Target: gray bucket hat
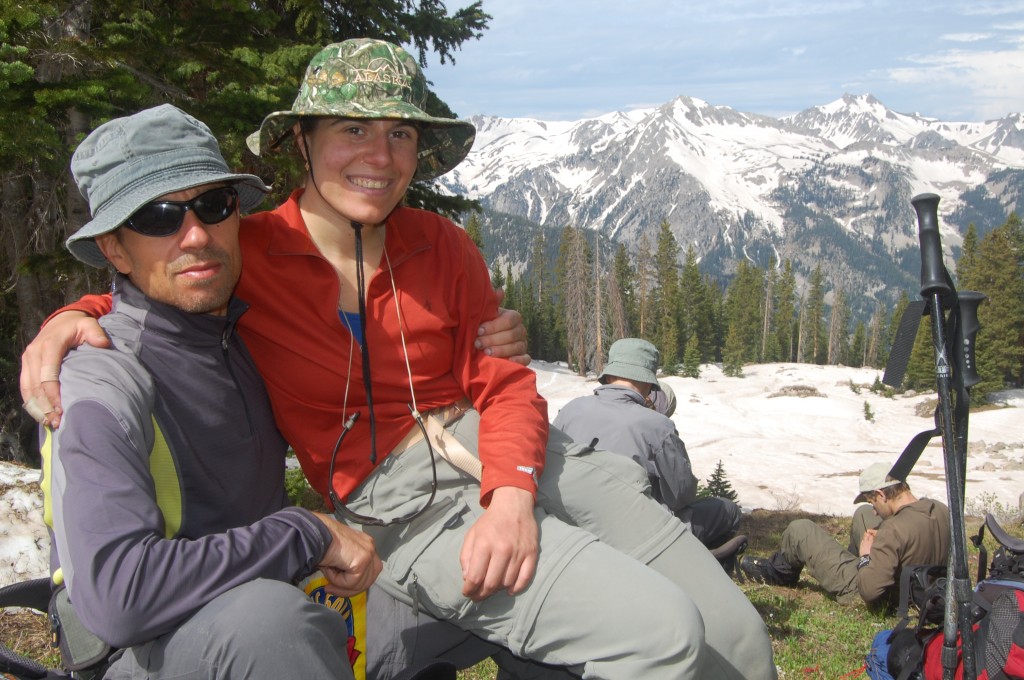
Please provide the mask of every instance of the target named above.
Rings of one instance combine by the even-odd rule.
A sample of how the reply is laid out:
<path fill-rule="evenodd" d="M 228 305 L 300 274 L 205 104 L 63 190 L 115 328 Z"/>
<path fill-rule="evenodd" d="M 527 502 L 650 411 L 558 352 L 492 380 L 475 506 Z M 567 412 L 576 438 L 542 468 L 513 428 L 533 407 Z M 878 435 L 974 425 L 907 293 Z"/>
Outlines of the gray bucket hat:
<path fill-rule="evenodd" d="M 71 171 L 80 191 L 89 203 L 92 220 L 67 239 L 66 246 L 77 259 L 101 269 L 109 264 L 94 241 L 95 237 L 116 230 L 142 206 L 164 195 L 211 183 L 231 182 L 238 191 L 241 212 L 249 212 L 261 202 L 269 188 L 255 175 L 232 173 L 222 155 L 215 137 L 205 124 L 173 106 L 165 104 L 128 116 L 111 120 L 99 126 L 78 146 L 71 160 Z"/>
<path fill-rule="evenodd" d="M 613 343 L 609 351 L 609 360 L 602 372 L 598 377 L 599 382 L 603 384 L 607 382 L 607 376 L 612 376 L 624 378 L 653 385 L 657 384 L 657 370 L 660 357 L 660 353 L 652 343 L 639 338 L 624 338 Z"/>
<path fill-rule="evenodd" d="M 867 501 L 866 494 L 901 483 L 901 480 L 887 480 L 890 470 L 890 465 L 883 463 L 874 463 L 866 468 L 861 474 L 859 478 L 859 492 L 854 501 L 855 504 Z"/>
<path fill-rule="evenodd" d="M 361 119 L 400 119 L 420 122 L 418 162 L 414 180 L 430 180 L 447 173 L 462 161 L 470 151 L 475 137 L 475 128 L 471 123 L 457 119 L 434 117 L 424 111 L 428 93 L 427 82 L 415 59 L 400 47 L 384 41 L 368 39 L 353 39 L 325 46 L 310 62 L 291 110 L 271 113 L 264 120 L 259 131 L 247 137 L 247 145 L 254 154 L 261 155 L 277 150 L 291 134 L 294 124 L 302 117 L 323 117 Z"/>

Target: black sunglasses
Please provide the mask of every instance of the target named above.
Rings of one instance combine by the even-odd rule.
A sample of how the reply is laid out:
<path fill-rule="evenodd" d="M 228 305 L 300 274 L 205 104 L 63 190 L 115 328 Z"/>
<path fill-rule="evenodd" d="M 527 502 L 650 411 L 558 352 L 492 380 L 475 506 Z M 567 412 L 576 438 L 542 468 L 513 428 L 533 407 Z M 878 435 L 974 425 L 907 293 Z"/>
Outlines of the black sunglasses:
<path fill-rule="evenodd" d="M 238 192 L 233 186 L 222 186 L 211 189 L 188 201 L 153 201 L 141 207 L 127 219 L 124 225 L 140 234 L 155 237 L 165 237 L 176 233 L 181 228 L 187 211 L 192 210 L 198 219 L 207 225 L 217 224 L 228 218 L 238 207 Z"/>

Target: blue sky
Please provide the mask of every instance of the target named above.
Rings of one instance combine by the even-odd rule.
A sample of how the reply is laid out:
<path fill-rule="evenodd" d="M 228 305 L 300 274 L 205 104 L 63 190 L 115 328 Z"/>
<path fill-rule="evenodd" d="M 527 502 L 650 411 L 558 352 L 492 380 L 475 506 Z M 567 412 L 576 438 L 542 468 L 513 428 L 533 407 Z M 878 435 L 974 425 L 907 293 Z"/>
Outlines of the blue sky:
<path fill-rule="evenodd" d="M 840 98 L 845 93 L 874 95 L 892 110 L 957 122 L 980 121 L 1024 111 L 1024 0 L 618 0 L 483 0 L 484 11 L 493 16 L 488 31 L 456 53 L 456 65 L 441 65 L 433 54 L 425 71 L 435 90 L 461 118 L 478 114 L 551 120 L 576 120 L 610 112 L 658 106 L 682 94 L 746 112 L 783 116 Z M 449 11 L 467 4 L 469 0 L 448 0 Z"/>

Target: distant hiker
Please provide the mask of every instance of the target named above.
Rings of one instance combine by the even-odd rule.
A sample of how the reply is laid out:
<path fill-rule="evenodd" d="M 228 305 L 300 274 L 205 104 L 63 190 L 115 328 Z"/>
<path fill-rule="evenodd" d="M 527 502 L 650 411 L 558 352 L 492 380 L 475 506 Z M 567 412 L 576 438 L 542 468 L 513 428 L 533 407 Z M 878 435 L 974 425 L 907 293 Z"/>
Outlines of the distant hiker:
<path fill-rule="evenodd" d="M 717 548 L 736 535 L 741 517 L 740 507 L 731 500 L 720 498 L 697 499 L 697 482 L 685 447 L 672 420 L 657 411 L 654 400 L 663 389 L 656 377 L 661 354 L 651 342 L 638 338 L 625 338 L 614 342 L 609 351 L 609 361 L 597 379 L 601 384 L 592 394 L 573 399 L 560 410 L 552 424 L 581 444 L 587 445 L 597 440 L 597 446 L 629 457 L 643 467 L 650 480 L 653 497 L 664 504 L 682 520 L 689 523 L 695 536 L 710 549 Z M 674 409 L 674 394 L 663 392 L 666 398 L 660 400 Z"/>
<path fill-rule="evenodd" d="M 859 480 L 859 491 L 853 503 L 870 503 L 857 509 L 853 518 L 849 545 L 846 550 L 826 531 L 808 519 L 792 521 L 782 535 L 781 549 L 769 558 L 746 556 L 741 560 L 741 571 L 753 580 L 775 585 L 795 585 L 804 566 L 826 591 L 834 595 L 841 604 L 852 604 L 862 600 L 869 604 L 892 604 L 898 598 L 901 570 L 908 565 L 946 564 L 950 543 L 950 520 L 948 508 L 942 502 L 916 498 L 905 481 L 888 476 L 889 464 L 876 463 L 863 470 Z"/>
<path fill-rule="evenodd" d="M 440 215 L 403 204 L 412 181 L 433 181 L 466 158 L 476 133 L 471 123 L 427 113 L 428 84 L 414 57 L 397 44 L 357 38 L 328 46 L 312 58 L 292 109 L 270 113 L 249 146 L 260 155 L 291 151 L 307 162 L 305 180 L 278 209 L 249 217 L 240 233 L 244 264 L 237 294 L 252 305 L 238 326 L 267 384 L 279 427 L 295 450 L 306 477 L 344 523 L 372 537 L 385 566 L 375 584 L 397 600 L 530 660 L 566 667 L 576 675 L 614 679 L 680 680 L 684 678 L 769 679 L 777 676 L 767 629 L 755 608 L 683 523 L 644 493 L 646 479 L 632 464 L 609 452 L 592 452 L 550 427 L 533 371 L 470 349 L 482 320 L 496 314 L 497 302 L 482 255 L 462 229 Z"/>

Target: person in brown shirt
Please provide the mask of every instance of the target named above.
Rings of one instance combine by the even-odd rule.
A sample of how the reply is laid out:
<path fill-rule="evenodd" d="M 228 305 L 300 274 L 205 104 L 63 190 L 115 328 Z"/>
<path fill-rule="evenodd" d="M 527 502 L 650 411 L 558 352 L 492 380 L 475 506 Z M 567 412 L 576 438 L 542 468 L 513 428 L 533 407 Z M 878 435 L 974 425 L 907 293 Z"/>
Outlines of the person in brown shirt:
<path fill-rule="evenodd" d="M 807 519 L 793 520 L 783 533 L 780 550 L 768 557 L 745 556 L 739 565 L 743 574 L 752 580 L 775 585 L 796 585 L 804 565 L 825 591 L 836 596 L 838 602 L 850 605 L 862 600 L 870 605 L 894 602 L 898 592 L 901 571 L 905 565 L 946 564 L 950 547 L 950 519 L 947 505 L 930 499 L 916 499 L 905 481 L 888 476 L 889 464 L 877 463 L 865 469 L 860 476 L 859 491 L 853 503 L 869 503 L 856 510 L 851 527 L 850 545 L 845 549 L 824 529 Z"/>

